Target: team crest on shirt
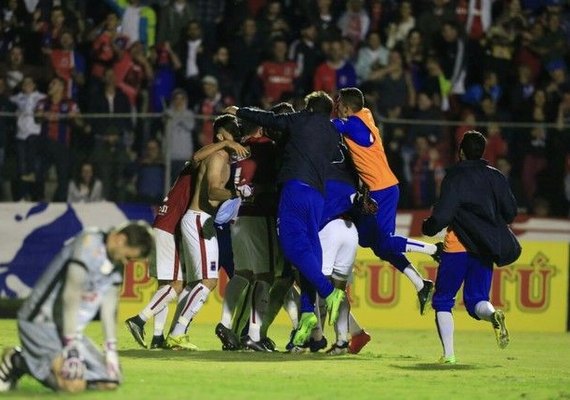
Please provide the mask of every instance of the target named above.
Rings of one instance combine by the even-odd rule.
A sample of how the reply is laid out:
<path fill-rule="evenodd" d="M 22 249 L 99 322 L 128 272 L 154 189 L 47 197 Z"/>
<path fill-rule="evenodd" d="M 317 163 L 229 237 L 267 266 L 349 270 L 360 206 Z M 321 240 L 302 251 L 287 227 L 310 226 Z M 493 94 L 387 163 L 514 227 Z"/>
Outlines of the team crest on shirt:
<path fill-rule="evenodd" d="M 215 261 L 212 261 L 210 264 L 210 269 L 211 271 L 215 271 L 217 270 L 217 266 Z"/>

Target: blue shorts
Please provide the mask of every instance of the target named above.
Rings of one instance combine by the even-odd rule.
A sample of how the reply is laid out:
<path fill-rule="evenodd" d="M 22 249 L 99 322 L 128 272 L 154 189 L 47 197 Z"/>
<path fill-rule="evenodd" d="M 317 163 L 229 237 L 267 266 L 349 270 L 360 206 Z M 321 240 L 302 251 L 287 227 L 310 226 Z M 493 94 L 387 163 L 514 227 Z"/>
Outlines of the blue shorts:
<path fill-rule="evenodd" d="M 444 252 L 441 258 L 441 262 L 439 266 L 435 286 L 435 292 L 432 301 L 432 305 L 435 311 L 446 311 L 450 313 L 455 303 L 455 297 L 462 284 L 464 284 L 463 293 L 463 301 L 468 312 L 474 319 L 479 319 L 475 313 L 475 305 L 481 301 L 488 301 L 491 286 L 493 271 L 493 262 L 468 252 L 451 253 Z"/>

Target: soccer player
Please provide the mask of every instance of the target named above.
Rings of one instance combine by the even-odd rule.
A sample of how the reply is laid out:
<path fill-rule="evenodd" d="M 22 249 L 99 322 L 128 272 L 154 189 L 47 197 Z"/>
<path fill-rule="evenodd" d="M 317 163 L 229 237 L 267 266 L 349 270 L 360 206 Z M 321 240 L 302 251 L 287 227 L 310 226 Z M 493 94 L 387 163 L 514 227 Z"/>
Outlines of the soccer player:
<path fill-rule="evenodd" d="M 151 264 L 149 275 L 155 277 L 158 281 L 158 288 L 148 304 L 139 314 L 130 318 L 125 321 L 128 329 L 135 339 L 142 347 L 146 348 L 144 327 L 148 319 L 154 316 L 154 332 L 150 347 L 152 349 L 162 348 L 164 344 L 164 328 L 168 314 L 168 304 L 176 299 L 183 289 L 184 273 L 180 255 L 180 222 L 187 210 L 193 193 L 192 175 L 200 163 L 212 154 L 225 148 L 230 151 L 234 151 L 239 156 L 247 155 L 247 150 L 237 142 L 231 141 L 222 141 L 203 147 L 192 156 L 192 160 L 183 167 L 160 207 L 153 223 L 156 243 L 156 257 Z"/>
<path fill-rule="evenodd" d="M 454 323 L 451 311 L 454 306 L 456 294 L 462 284 L 464 285 L 463 299 L 469 315 L 475 319 L 489 321 L 494 329 L 498 346 L 504 349 L 509 343 L 509 336 L 503 311 L 495 309 L 489 301 L 489 293 L 492 281 L 494 256 L 506 244 L 501 242 L 498 232 L 513 221 L 517 213 L 517 204 L 506 179 L 501 172 L 491 167 L 482 158 L 486 145 L 486 140 L 482 134 L 476 131 L 466 131 L 461 142 L 459 153 L 460 162 L 450 169 L 443 180 L 439 199 L 433 208 L 431 216 L 425 220 L 422 226 L 422 232 L 431 237 L 447 226 L 443 252 L 436 280 L 436 288 L 432 303 L 433 307 L 436 312 L 436 324 L 444 352 L 439 362 L 446 364 L 456 364 L 454 349 Z"/>
<path fill-rule="evenodd" d="M 4 352 L 0 365 L 0 392 L 14 388 L 19 378 L 25 374 L 29 374 L 51 389 L 65 391 L 81 391 L 85 389 L 108 389 L 117 387 L 122 379 L 117 350 L 116 315 L 122 281 L 122 263 L 148 257 L 152 250 L 153 244 L 152 232 L 148 224 L 141 222 L 132 222 L 107 232 L 95 229 L 87 229 L 68 242 L 47 268 L 18 312 L 18 329 L 22 347 L 9 348 Z M 83 333 L 86 325 L 93 320 L 99 311 L 105 340 L 103 354 Z"/>
<path fill-rule="evenodd" d="M 333 104 L 332 100 L 325 92 L 314 92 L 305 97 L 305 109 L 299 112 L 277 115 L 271 112 L 243 108 L 229 107 L 227 111 L 236 115 L 241 119 L 246 119 L 265 127 L 287 132 L 288 137 L 285 149 L 284 162 L 280 170 L 278 183 L 282 185 L 278 213 L 278 231 L 280 243 L 285 256 L 299 271 L 301 276 L 301 319 L 293 341 L 297 345 L 302 345 L 308 338 L 310 333 L 317 323 L 317 318 L 314 313 L 315 291 L 326 301 L 331 316 L 329 323 L 334 323 L 338 317 L 338 310 L 345 295 L 343 291 L 334 288 L 322 273 L 322 252 L 318 235 L 319 227 L 324 205 L 324 187 L 327 169 L 337 150 L 338 137 L 330 121 Z"/>
<path fill-rule="evenodd" d="M 433 290 L 433 282 L 424 279 L 416 269 L 402 253 L 414 251 L 432 255 L 436 261 L 441 253 L 441 244 L 436 245 L 395 235 L 396 212 L 399 196 L 398 180 L 389 167 L 382 143 L 380 132 L 375 123 L 371 111 L 364 107 L 364 98 L 362 92 L 357 88 L 352 87 L 339 90 L 338 111 L 339 118 L 332 120 L 337 129 L 343 136 L 360 179 L 369 188 L 372 199 L 377 202 L 379 211 L 374 215 L 361 215 L 356 222 L 358 229 L 360 246 L 370 247 L 377 256 L 389 262 L 408 277 L 417 290 L 420 304 L 420 312 L 422 315 Z"/>
<path fill-rule="evenodd" d="M 186 332 L 189 323 L 202 307 L 211 292 L 217 285 L 218 275 L 219 250 L 214 223 L 214 218 L 220 205 L 227 200 L 236 198 L 236 194 L 225 188 L 230 178 L 230 153 L 224 149 L 215 152 L 202 162 L 196 172 L 194 191 L 187 211 L 180 222 L 183 241 L 188 258 L 188 284 L 181 293 L 177 308 L 178 317 L 171 332 L 166 339 L 166 346 L 174 349 L 178 348 L 192 350 L 198 349 L 189 340 L 189 336 Z M 214 120 L 214 133 L 217 141 L 227 140 L 232 141 L 240 136 L 239 127 L 236 117 L 231 115 L 221 115 Z"/>

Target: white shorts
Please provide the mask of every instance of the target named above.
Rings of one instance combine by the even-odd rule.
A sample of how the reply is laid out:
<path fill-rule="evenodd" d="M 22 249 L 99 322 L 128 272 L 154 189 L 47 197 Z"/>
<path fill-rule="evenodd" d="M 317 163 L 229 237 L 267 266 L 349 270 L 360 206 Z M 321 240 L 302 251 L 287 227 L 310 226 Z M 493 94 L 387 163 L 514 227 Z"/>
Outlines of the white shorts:
<path fill-rule="evenodd" d="M 337 279 L 347 281 L 352 272 L 352 268 L 356 257 L 356 253 L 358 245 L 358 234 L 354 222 L 341 219 L 336 219 L 329 222 L 319 233 L 320 240 L 323 254 L 323 262 L 322 271 L 324 275 L 333 277 Z"/>
<path fill-rule="evenodd" d="M 181 259 L 180 254 L 179 243 L 175 235 L 157 228 L 153 228 L 155 238 L 156 252 L 156 256 L 155 260 L 156 266 L 154 273 L 152 272 L 150 274 L 160 280 L 179 281 L 183 280 Z"/>
<path fill-rule="evenodd" d="M 232 243 L 232 247 L 234 258 L 235 269 L 239 271 L 249 270 L 255 274 L 272 273 L 276 276 L 281 276 L 283 270 L 284 258 L 279 245 L 277 237 L 276 222 L 275 218 L 269 217 L 247 216 L 240 216 L 231 227 Z"/>
<path fill-rule="evenodd" d="M 219 252 L 218 243 L 212 217 L 208 214 L 202 211 L 188 210 L 181 220 L 181 226 L 185 260 L 187 272 L 186 282 L 192 282 L 204 279 L 218 279 L 218 264 Z"/>

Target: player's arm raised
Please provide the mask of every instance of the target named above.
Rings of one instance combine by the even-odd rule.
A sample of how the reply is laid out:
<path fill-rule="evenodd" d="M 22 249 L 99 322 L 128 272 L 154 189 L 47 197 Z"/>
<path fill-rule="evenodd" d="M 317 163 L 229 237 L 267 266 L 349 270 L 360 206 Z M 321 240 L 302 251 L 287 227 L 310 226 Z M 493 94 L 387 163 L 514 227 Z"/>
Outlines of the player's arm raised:
<path fill-rule="evenodd" d="M 201 148 L 201 149 L 194 153 L 191 160 L 194 166 L 196 166 L 201 162 L 206 159 L 211 155 L 220 150 L 227 149 L 234 151 L 238 157 L 246 157 L 249 153 L 247 149 L 239 143 L 232 141 L 225 140 L 220 142 L 210 144 Z"/>
<path fill-rule="evenodd" d="M 225 188 L 226 182 L 223 178 L 223 169 L 228 165 L 226 160 L 222 155 L 214 154 L 208 159 L 207 170 L 208 192 L 208 197 L 210 201 L 224 201 L 229 199 L 235 197 L 231 191 Z"/>

